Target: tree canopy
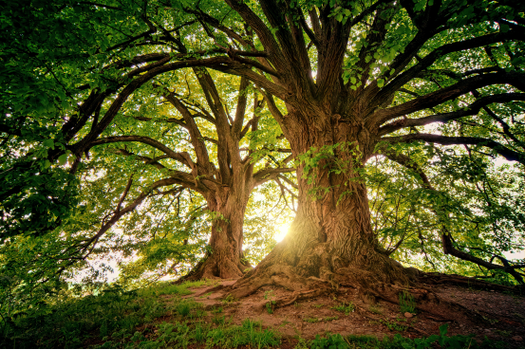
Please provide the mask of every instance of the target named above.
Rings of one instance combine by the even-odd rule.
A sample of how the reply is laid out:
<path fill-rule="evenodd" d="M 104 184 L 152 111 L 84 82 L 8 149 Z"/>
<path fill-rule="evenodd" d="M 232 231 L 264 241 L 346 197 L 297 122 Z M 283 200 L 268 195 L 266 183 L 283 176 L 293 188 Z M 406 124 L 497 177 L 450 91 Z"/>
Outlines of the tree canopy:
<path fill-rule="evenodd" d="M 267 284 L 281 285 L 295 292 L 291 299 L 343 285 L 360 286 L 373 295 L 379 284 L 416 283 L 421 274 L 404 268 L 398 261 L 429 271 L 436 270 L 486 276 L 490 273 L 506 283 L 523 283 L 524 259 L 513 260 L 504 254 L 525 249 L 524 166 L 525 162 L 524 77 L 525 5 L 514 1 L 401 0 L 319 1 L 160 0 L 95 2 L 66 0 L 3 5 L 1 22 L 7 39 L 1 45 L 1 167 L 2 257 L 8 257 L 19 244 L 49 257 L 56 277 L 92 252 L 102 236 L 122 249 L 127 243 L 120 232 L 106 233 L 119 219 L 127 220 L 122 228 L 143 244 L 151 268 L 163 260 L 171 265 L 197 263 L 196 255 L 223 262 L 196 276 L 241 277 L 244 273 L 242 224 L 250 195 L 257 185 L 273 180 L 268 198 L 278 193 L 297 211 L 289 235 L 256 267 L 232 286 L 233 295 L 244 296 Z M 209 231 L 218 257 L 203 248 L 204 231 Z M 170 224 L 159 231 L 155 217 L 163 210 Z M 65 248 L 60 243 L 69 235 L 80 237 Z M 169 244 L 154 245 L 159 234 Z M 206 208 L 211 225 L 199 215 Z M 21 271 L 30 265 L 19 261 Z M 50 279 L 39 276 L 34 283 Z"/>

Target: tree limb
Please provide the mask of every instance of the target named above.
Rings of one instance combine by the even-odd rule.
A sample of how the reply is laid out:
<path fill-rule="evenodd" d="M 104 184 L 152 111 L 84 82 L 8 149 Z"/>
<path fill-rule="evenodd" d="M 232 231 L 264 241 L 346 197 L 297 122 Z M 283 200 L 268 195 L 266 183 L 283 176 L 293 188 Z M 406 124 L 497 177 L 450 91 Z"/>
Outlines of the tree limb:
<path fill-rule="evenodd" d="M 483 108 L 492 103 L 503 103 L 513 101 L 525 101 L 525 94 L 517 93 L 508 93 L 506 94 L 500 94 L 483 97 L 479 99 L 467 107 L 463 108 L 460 110 L 448 113 L 439 114 L 417 119 L 403 119 L 395 121 L 380 128 L 378 134 L 381 136 L 388 134 L 403 128 L 425 125 L 437 122 L 445 123 L 452 120 L 458 119 L 465 116 L 475 115 Z M 499 123 L 499 118 L 495 118 Z"/>
<path fill-rule="evenodd" d="M 493 140 L 476 137 L 451 137 L 439 135 L 416 133 L 418 134 L 412 134 L 396 137 L 382 138 L 381 140 L 391 143 L 422 141 L 447 145 L 463 144 L 464 145 L 477 145 L 487 147 L 493 150 L 500 155 L 510 161 L 517 161 L 525 165 L 525 155 L 510 149 L 499 143 Z"/>

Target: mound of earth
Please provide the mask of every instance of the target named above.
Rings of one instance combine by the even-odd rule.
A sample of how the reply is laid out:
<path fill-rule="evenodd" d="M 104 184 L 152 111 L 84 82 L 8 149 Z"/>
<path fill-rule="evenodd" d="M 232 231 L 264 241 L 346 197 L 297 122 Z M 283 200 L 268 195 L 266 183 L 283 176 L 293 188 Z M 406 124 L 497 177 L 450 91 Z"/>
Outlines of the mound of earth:
<path fill-rule="evenodd" d="M 375 336 L 381 339 L 385 336 L 393 337 L 396 333 L 409 338 L 420 338 L 439 333 L 439 327 L 448 323 L 448 336 L 473 334 L 479 343 L 486 338 L 493 341 L 504 341 L 509 348 L 525 348 L 525 298 L 508 292 L 495 290 L 478 290 L 471 288 L 446 284 L 432 288 L 437 300 L 432 307 L 425 306 L 422 310 L 408 300 L 401 311 L 400 305 L 378 299 L 372 300 L 361 300 L 356 289 L 342 288 L 313 298 L 298 300 L 286 306 L 275 308 L 272 301 L 281 299 L 291 292 L 281 288 L 263 287 L 253 294 L 238 300 L 225 296 L 224 290 L 235 283 L 235 280 L 221 280 L 218 286 L 210 288 L 209 286 L 191 289 L 195 294 L 184 296 L 203 304 L 206 309 L 213 310 L 221 307 L 225 316 L 237 325 L 247 318 L 262 322 L 263 327 L 270 327 L 282 334 L 283 340 L 281 347 L 292 348 L 296 346 L 300 338 L 310 340 L 319 334 L 336 333 L 343 335 L 366 335 Z M 413 306 L 412 313 L 405 310 Z"/>

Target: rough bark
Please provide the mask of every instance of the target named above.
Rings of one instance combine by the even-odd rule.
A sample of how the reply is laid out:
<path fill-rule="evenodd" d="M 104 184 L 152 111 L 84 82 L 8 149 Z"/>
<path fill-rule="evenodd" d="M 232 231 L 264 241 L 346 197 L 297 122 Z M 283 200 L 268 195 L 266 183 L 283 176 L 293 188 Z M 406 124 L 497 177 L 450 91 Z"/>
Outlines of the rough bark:
<path fill-rule="evenodd" d="M 239 189 L 231 189 L 224 187 L 220 193 L 210 194 L 207 199 L 208 207 L 213 213 L 214 218 L 208 247 L 209 249 L 205 256 L 181 281 L 219 278 L 224 279 L 236 279 L 242 277 L 246 269 L 252 266 L 244 260 L 242 248 L 243 242 L 243 229 L 244 215 L 249 195 L 242 191 L 238 193 Z"/>
<path fill-rule="evenodd" d="M 290 115 L 285 118 L 287 135 L 295 155 L 303 154 L 314 149 L 313 158 L 321 158 L 312 169 L 307 164 L 310 160 L 304 160 L 298 168 L 297 173 L 299 188 L 299 208 L 295 219 L 286 238 L 252 271 L 233 286 L 232 294 L 237 297 L 248 295 L 264 285 L 271 284 L 279 285 L 297 293 L 305 293 L 309 295 L 314 291 L 320 292 L 327 289 L 337 289 L 341 285 L 350 286 L 362 289 L 364 294 L 373 293 L 376 284 L 407 284 L 410 280 L 409 274 L 400 264 L 388 257 L 375 238 L 370 222 L 370 215 L 366 187 L 359 177 L 360 171 L 373 150 L 374 140 L 370 139 L 369 132 L 359 124 L 339 121 L 340 116 L 336 115 L 326 118 L 316 118 L 326 120 L 326 124 L 308 125 L 293 122 L 304 118 Z"/>

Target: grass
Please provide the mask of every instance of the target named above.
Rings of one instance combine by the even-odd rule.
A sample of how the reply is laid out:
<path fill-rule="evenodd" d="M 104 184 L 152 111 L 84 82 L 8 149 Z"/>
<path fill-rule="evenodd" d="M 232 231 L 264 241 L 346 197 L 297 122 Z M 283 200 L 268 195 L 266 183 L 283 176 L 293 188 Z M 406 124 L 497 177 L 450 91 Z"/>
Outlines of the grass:
<path fill-rule="evenodd" d="M 380 305 L 370 305 L 369 310 L 371 312 L 377 314 L 383 314 L 383 310 Z"/>
<path fill-rule="evenodd" d="M 269 301 L 265 304 L 266 309 L 269 314 L 273 314 L 273 308 L 276 303 L 277 302 L 272 299 L 275 297 L 273 290 L 269 290 L 271 291 L 266 291 L 264 294 L 264 299 Z"/>
<path fill-rule="evenodd" d="M 389 330 L 393 331 L 397 331 L 402 332 L 406 331 L 409 327 L 408 325 L 404 325 L 399 323 L 395 321 L 390 321 L 381 319 L 379 322 L 380 323 L 386 326 Z"/>
<path fill-rule="evenodd" d="M 322 318 L 316 317 L 308 317 L 303 319 L 303 321 L 310 323 L 325 322 L 333 321 L 334 320 L 338 320 L 339 318 L 338 316 L 335 316 L 331 317 L 326 317 Z"/>
<path fill-rule="evenodd" d="M 210 282 L 193 282 L 180 285 L 164 283 L 137 291 L 125 291 L 117 286 L 102 291 L 96 296 L 62 299 L 60 303 L 40 305 L 9 319 L 0 319 L 0 348 L 113 348 L 279 348 L 281 344 L 281 337 L 278 331 L 271 328 L 263 328 L 261 322 L 247 319 L 237 326 L 233 322 L 232 317 L 228 318 L 224 315 L 223 306 L 219 306 L 208 314 L 201 304 L 190 298 L 181 298 L 189 292 L 188 288 Z M 297 335 L 297 346 L 303 348 L 407 348 L 454 348 L 475 347 L 480 345 L 473 341 L 471 336 L 459 336 L 447 337 L 447 326 L 441 326 L 439 335 L 416 339 L 408 339 L 397 335 L 393 338 L 378 338 L 354 335 L 344 336 L 337 334 L 319 334 L 312 340 L 306 340 Z M 352 303 L 343 303 L 333 308 L 347 314 L 355 308 Z M 337 320 L 338 316 L 320 318 L 310 317 L 304 321 L 313 323 Z M 400 331 L 399 327 L 408 327 L 398 324 L 399 319 L 391 322 L 382 321 L 387 327 Z M 271 303 L 274 297 L 270 290 L 266 295 L 266 300 Z M 498 347 L 498 344 L 483 343 L 482 347 Z M 160 295 L 172 294 L 174 298 L 161 298 Z"/>
<path fill-rule="evenodd" d="M 480 348 L 498 348 L 503 345 L 498 343 L 493 343 L 487 340 L 480 344 L 473 340 L 473 335 L 466 336 L 462 335 L 447 336 L 448 324 L 444 324 L 439 328 L 440 334 L 427 337 L 411 339 L 403 337 L 397 333 L 393 338 L 385 337 L 382 339 L 372 336 L 360 335 L 350 335 L 345 337 L 339 334 L 326 333 L 324 336 L 318 335 L 312 341 L 308 342 L 303 340 L 303 344 L 301 344 L 303 348 L 340 349 L 354 348 L 371 349 L 384 349 L 401 348 L 407 349 L 412 348 L 416 349 L 439 348 L 459 349 Z"/>
<path fill-rule="evenodd" d="M 416 308 L 417 304 L 416 305 L 415 299 L 411 294 L 405 291 L 403 291 L 403 292 L 399 294 L 399 301 L 400 309 L 403 314 L 407 312 L 413 314 L 417 313 L 416 312 Z"/>
<path fill-rule="evenodd" d="M 344 301 L 341 304 L 331 308 L 335 310 L 346 314 L 348 316 L 351 311 L 352 313 L 355 309 L 355 305 L 351 302 L 348 302 L 347 306 Z"/>

